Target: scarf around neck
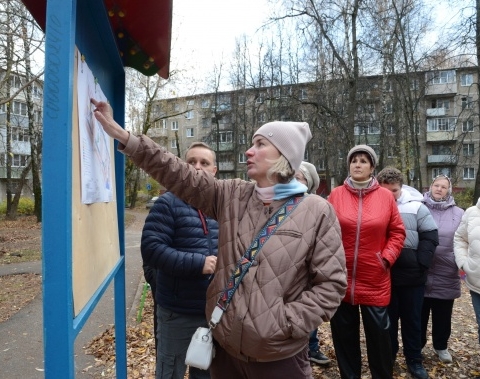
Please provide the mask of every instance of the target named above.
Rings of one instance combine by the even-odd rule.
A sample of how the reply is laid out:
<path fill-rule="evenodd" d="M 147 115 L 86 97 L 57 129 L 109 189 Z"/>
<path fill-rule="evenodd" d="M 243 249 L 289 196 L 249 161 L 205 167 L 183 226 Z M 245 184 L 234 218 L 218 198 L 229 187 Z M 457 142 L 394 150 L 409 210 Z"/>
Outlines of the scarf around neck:
<path fill-rule="evenodd" d="M 290 197 L 297 194 L 302 194 L 308 191 L 307 187 L 303 184 L 299 182 L 294 178 L 289 183 L 285 184 L 275 184 L 274 186 L 261 188 L 255 185 L 255 190 L 260 200 L 264 202 L 269 202 L 286 198 Z"/>

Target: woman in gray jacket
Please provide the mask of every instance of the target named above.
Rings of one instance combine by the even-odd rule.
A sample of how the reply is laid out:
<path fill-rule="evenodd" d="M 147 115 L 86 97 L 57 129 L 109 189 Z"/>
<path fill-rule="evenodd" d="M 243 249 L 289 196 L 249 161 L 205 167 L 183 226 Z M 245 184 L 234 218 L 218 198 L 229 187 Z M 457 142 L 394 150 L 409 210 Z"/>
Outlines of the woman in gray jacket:
<path fill-rule="evenodd" d="M 422 314 L 422 346 L 425 346 L 427 339 L 427 330 L 430 314 L 432 315 L 432 339 L 434 351 L 442 362 L 449 363 L 453 361 L 448 348 L 448 342 L 451 332 L 451 322 L 454 300 L 461 296 L 461 285 L 453 250 L 453 242 L 454 234 L 461 220 L 464 211 L 456 206 L 452 193 L 452 185 L 450 179 L 444 175 L 440 175 L 434 178 L 429 191 L 424 194 L 424 203 L 429 209 L 438 227 L 439 244 L 436 248 L 431 265 L 428 271 Z"/>
<path fill-rule="evenodd" d="M 339 223 L 332 206 L 319 196 L 313 195 L 303 196 L 308 188 L 293 177 L 299 167 L 311 134 L 308 124 L 303 122 L 270 122 L 260 127 L 253 136 L 251 148 L 247 150 L 247 173 L 253 183 L 238 179 L 219 180 L 209 173 L 195 169 L 145 136 L 135 137 L 114 122 L 109 104 L 91 99 L 95 106 L 94 115 L 109 135 L 120 142 L 119 149 L 175 195 L 219 222 L 218 258 L 215 273 L 207 292 L 206 317 L 210 318 L 237 264 L 267 221 L 288 202 L 294 202 L 293 210 L 273 234 L 269 236 L 238 287 L 213 332 L 217 352 L 210 368 L 211 378 L 243 379 L 264 377 L 310 379 L 312 372 L 307 353 L 308 334 L 323 321 L 327 321 L 332 317 L 344 296 L 346 288 L 345 256 L 341 240 Z"/>

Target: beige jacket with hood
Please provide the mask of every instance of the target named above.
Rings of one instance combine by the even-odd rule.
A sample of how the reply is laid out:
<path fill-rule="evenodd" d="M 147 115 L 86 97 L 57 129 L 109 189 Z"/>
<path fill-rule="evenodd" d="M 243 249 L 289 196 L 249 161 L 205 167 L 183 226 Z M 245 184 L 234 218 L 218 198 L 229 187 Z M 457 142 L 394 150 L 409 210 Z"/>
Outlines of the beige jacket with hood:
<path fill-rule="evenodd" d="M 288 358 L 306 348 L 309 333 L 320 325 L 322 321 L 328 321 L 333 315 L 344 296 L 347 284 L 344 253 L 338 220 L 331 205 L 319 196 L 309 194 L 289 216 L 265 244 L 257 257 L 257 263 L 250 268 L 236 292 L 220 323 L 213 331 L 215 340 L 231 355 L 243 360 L 262 361 L 273 361 Z M 254 184 L 240 179 L 228 180 L 219 180 L 202 170 L 198 171 L 144 136 L 136 137 L 131 135 L 126 146 L 120 145 L 119 149 L 174 194 L 219 221 L 218 260 L 215 274 L 207 292 L 206 316 L 208 320 L 236 264 L 257 234 L 271 216 L 282 206 L 286 199 L 273 202 L 266 207 L 256 195 Z"/>

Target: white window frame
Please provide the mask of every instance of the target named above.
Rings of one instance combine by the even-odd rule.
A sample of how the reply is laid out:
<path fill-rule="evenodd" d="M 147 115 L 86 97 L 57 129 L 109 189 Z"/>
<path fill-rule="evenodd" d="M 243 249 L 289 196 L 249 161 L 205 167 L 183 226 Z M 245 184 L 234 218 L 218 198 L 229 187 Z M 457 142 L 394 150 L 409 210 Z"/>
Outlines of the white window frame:
<path fill-rule="evenodd" d="M 463 180 L 474 180 L 475 178 L 475 168 L 471 167 L 465 167 L 463 170 Z"/>
<path fill-rule="evenodd" d="M 245 154 L 246 153 L 240 152 L 238 155 L 238 163 L 243 164 L 247 162 L 247 158 Z"/>
<path fill-rule="evenodd" d="M 449 177 L 451 177 L 451 169 L 447 167 L 439 167 L 437 168 L 433 168 L 432 171 L 432 179 L 433 179 L 439 175 L 445 175 Z"/>
<path fill-rule="evenodd" d="M 455 71 L 453 70 L 444 70 L 446 71 L 430 72 L 426 75 L 431 82 L 431 84 L 440 84 L 455 83 Z"/>
<path fill-rule="evenodd" d="M 18 154 L 14 154 L 12 158 L 12 167 L 24 167 L 28 164 L 27 163 L 29 156 L 27 155 Z"/>
<path fill-rule="evenodd" d="M 453 131 L 455 130 L 456 118 L 450 117 L 443 117 L 441 118 L 431 118 L 427 119 L 427 132 L 448 131 Z"/>
<path fill-rule="evenodd" d="M 461 106 L 462 110 L 465 109 L 472 109 L 473 99 L 471 96 L 462 96 L 461 101 Z"/>
<path fill-rule="evenodd" d="M 172 139 L 170 145 L 171 148 L 173 149 L 177 148 L 177 141 L 176 139 Z"/>
<path fill-rule="evenodd" d="M 189 138 L 194 137 L 194 129 L 193 127 L 191 128 L 186 128 L 186 137 Z"/>
<path fill-rule="evenodd" d="M 201 104 L 201 108 L 204 109 L 210 108 L 210 100 L 208 99 L 203 99 Z"/>
<path fill-rule="evenodd" d="M 239 145 L 243 145 L 246 144 L 246 134 L 244 133 L 243 133 L 239 134 L 239 136 L 238 141 Z"/>
<path fill-rule="evenodd" d="M 464 143 L 462 146 L 462 151 L 464 156 L 473 156 L 475 153 L 475 144 L 471 143 Z"/>
<path fill-rule="evenodd" d="M 219 142 L 222 143 L 232 143 L 233 141 L 233 132 L 231 131 L 226 131 L 222 132 L 219 132 Z"/>
<path fill-rule="evenodd" d="M 172 121 L 171 124 L 171 130 L 176 130 L 180 129 L 178 127 L 178 121 Z"/>
<path fill-rule="evenodd" d="M 461 74 L 461 86 L 465 87 L 470 86 L 473 84 L 473 74 L 469 73 L 465 73 Z"/>
<path fill-rule="evenodd" d="M 187 105 L 188 107 L 193 106 L 194 106 L 194 103 L 195 101 L 191 99 L 192 100 L 187 100 Z"/>
<path fill-rule="evenodd" d="M 192 110 L 188 110 L 185 115 L 186 119 L 193 119 L 194 117 L 194 111 Z"/>
<path fill-rule="evenodd" d="M 300 89 L 299 95 L 299 99 L 302 100 L 308 99 L 308 93 L 307 89 Z"/>
<path fill-rule="evenodd" d="M 474 125 L 473 120 L 467 120 L 462 122 L 462 132 L 474 132 Z"/>

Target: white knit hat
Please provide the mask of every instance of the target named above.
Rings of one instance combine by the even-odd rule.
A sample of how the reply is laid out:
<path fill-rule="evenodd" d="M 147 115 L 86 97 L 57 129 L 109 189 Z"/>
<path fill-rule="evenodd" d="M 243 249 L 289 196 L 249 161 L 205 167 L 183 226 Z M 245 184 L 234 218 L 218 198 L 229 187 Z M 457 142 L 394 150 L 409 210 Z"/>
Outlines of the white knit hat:
<path fill-rule="evenodd" d="M 257 130 L 253 137 L 257 135 L 261 135 L 274 145 L 287 160 L 294 171 L 298 170 L 304 157 L 306 144 L 312 137 L 312 135 L 308 123 L 304 122 L 290 122 L 274 121 L 263 125 Z"/>
<path fill-rule="evenodd" d="M 304 162 L 301 162 L 299 170 L 301 171 L 307 183 L 307 188 L 308 188 L 307 192 L 315 194 L 319 186 L 320 181 L 319 176 L 316 169 L 314 165 L 308 162 L 302 161 Z"/>
<path fill-rule="evenodd" d="M 352 159 L 352 156 L 356 153 L 367 153 L 370 158 L 373 167 L 375 168 L 378 162 L 378 160 L 377 156 L 375 152 L 370 146 L 366 145 L 356 145 L 348 152 L 347 159 L 347 168 L 350 164 Z"/>

